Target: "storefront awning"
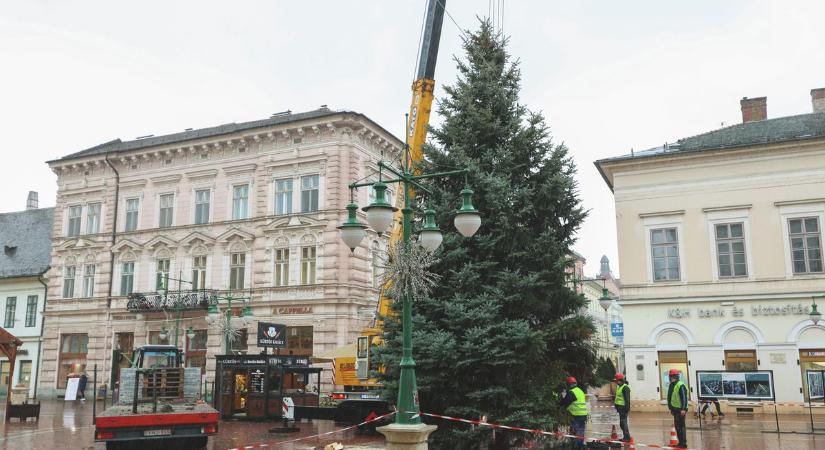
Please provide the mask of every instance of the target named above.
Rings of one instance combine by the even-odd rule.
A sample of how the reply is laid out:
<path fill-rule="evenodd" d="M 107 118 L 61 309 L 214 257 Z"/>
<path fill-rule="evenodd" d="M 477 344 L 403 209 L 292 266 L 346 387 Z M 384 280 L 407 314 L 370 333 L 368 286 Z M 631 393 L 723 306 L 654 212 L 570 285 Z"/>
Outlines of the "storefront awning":
<path fill-rule="evenodd" d="M 6 408 L 5 421 L 9 423 L 10 415 L 11 396 L 12 380 L 14 377 L 15 360 L 17 355 L 17 349 L 24 343 L 19 339 L 0 326 L 0 352 L 8 358 L 10 367 L 7 382 L 7 389 Z"/>
<path fill-rule="evenodd" d="M 314 363 L 331 362 L 336 358 L 345 357 L 356 357 L 356 344 L 354 343 L 349 344 L 332 349 L 319 355 L 314 356 L 311 358 Z"/>

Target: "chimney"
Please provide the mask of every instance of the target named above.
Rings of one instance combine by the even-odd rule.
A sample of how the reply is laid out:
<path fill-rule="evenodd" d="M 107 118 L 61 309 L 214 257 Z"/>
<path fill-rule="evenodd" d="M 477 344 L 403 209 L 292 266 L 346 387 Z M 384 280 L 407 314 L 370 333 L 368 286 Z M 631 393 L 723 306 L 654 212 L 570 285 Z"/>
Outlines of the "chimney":
<path fill-rule="evenodd" d="M 751 98 L 743 97 L 740 103 L 743 121 L 743 123 L 765 120 L 767 117 L 767 98 L 765 97 Z"/>
<path fill-rule="evenodd" d="M 812 102 L 813 112 L 817 113 L 820 112 L 825 112 L 825 88 L 819 88 L 817 89 L 813 89 L 810 91 Z"/>
<path fill-rule="evenodd" d="M 35 191 L 29 191 L 27 200 L 26 209 L 27 210 L 31 210 L 38 209 L 38 193 Z"/>

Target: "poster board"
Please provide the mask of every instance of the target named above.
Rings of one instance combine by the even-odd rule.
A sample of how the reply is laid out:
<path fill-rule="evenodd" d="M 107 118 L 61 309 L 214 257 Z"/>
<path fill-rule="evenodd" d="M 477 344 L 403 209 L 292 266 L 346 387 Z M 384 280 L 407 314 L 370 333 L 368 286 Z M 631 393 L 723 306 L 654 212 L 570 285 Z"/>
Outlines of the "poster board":
<path fill-rule="evenodd" d="M 811 400 L 818 400 L 825 399 L 825 371 L 818 371 L 808 370 L 806 373 L 809 398 Z"/>
<path fill-rule="evenodd" d="M 697 381 L 699 386 L 698 399 L 707 399 L 714 398 L 718 399 L 761 400 L 775 400 L 775 394 L 773 372 L 769 370 L 760 371 L 696 371 Z"/>
<path fill-rule="evenodd" d="M 77 377 L 72 377 L 67 379 L 67 385 L 65 393 L 65 401 L 75 401 L 77 398 L 77 393 L 80 379 Z"/>

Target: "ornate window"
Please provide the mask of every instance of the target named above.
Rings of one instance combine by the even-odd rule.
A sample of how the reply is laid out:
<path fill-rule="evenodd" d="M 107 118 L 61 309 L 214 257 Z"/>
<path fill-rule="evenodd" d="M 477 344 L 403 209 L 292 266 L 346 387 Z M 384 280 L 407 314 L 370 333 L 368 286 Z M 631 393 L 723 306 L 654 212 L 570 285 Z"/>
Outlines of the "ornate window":
<path fill-rule="evenodd" d="M 85 298 L 90 298 L 94 296 L 94 282 L 95 270 L 96 266 L 93 264 L 85 264 L 84 267 L 83 292 L 82 296 Z"/>
<path fill-rule="evenodd" d="M 301 177 L 301 209 L 303 213 L 317 211 L 319 207 L 319 175 L 310 175 Z"/>
<path fill-rule="evenodd" d="M 210 208 L 210 190 L 208 189 L 195 190 L 195 211 L 194 224 L 205 224 L 209 222 Z"/>
<path fill-rule="evenodd" d="M 207 255 L 199 255 L 193 257 L 192 280 L 192 285 L 193 289 L 205 289 L 206 276 L 207 266 Z"/>
<path fill-rule="evenodd" d="M 76 267 L 73 265 L 71 266 L 66 266 L 64 270 L 63 294 L 63 298 L 71 298 L 74 296 L 75 276 Z"/>
<path fill-rule="evenodd" d="M 275 181 L 275 214 L 281 215 L 290 214 L 292 213 L 293 179 L 280 179 Z"/>
<path fill-rule="evenodd" d="M 82 210 L 82 205 L 69 206 L 68 217 L 67 236 L 71 237 L 74 236 L 78 236 L 80 233 Z"/>
<path fill-rule="evenodd" d="M 290 253 L 288 248 L 275 249 L 275 257 L 274 255 L 275 264 L 274 269 L 275 277 L 274 286 L 285 286 L 289 285 L 289 259 Z"/>
<path fill-rule="evenodd" d="M 159 219 L 158 226 L 162 228 L 167 227 L 171 227 L 173 223 L 174 203 L 174 194 L 164 194 L 159 196 Z"/>
<path fill-rule="evenodd" d="M 230 253 L 230 272 L 229 289 L 232 290 L 243 289 L 244 287 L 245 265 L 246 253 Z"/>
<path fill-rule="evenodd" d="M 156 263 L 156 284 L 155 286 L 156 290 L 164 289 L 168 289 L 168 282 L 170 266 L 170 259 L 159 259 Z"/>
<path fill-rule="evenodd" d="M 123 263 L 122 261 L 121 270 L 120 295 L 125 296 L 130 294 L 133 292 L 134 276 L 134 261 L 128 261 Z"/>
<path fill-rule="evenodd" d="M 136 230 L 138 226 L 139 198 L 132 198 L 126 199 L 125 212 L 126 210 L 125 221 L 125 226 L 124 230 L 127 232 Z"/>
<path fill-rule="evenodd" d="M 248 199 L 249 195 L 249 185 L 247 184 L 233 186 L 232 213 L 232 219 L 234 220 L 245 219 L 249 217 Z"/>
<path fill-rule="evenodd" d="M 301 284 L 314 284 L 316 281 L 316 276 L 317 246 L 305 246 L 301 248 Z"/>
<path fill-rule="evenodd" d="M 95 234 L 100 231 L 101 215 L 101 203 L 99 202 L 88 204 L 87 209 L 86 234 Z"/>

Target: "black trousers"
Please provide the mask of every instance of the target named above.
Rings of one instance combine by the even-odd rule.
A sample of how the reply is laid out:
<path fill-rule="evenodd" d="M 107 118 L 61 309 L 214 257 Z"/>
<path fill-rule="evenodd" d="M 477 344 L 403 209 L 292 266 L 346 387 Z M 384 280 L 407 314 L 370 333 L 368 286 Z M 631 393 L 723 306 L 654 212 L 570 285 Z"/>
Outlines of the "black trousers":
<path fill-rule="evenodd" d="M 686 423 L 685 416 L 682 415 L 680 410 L 671 410 L 674 420 L 674 426 L 676 430 L 678 441 L 678 447 L 687 447 L 686 434 Z"/>
<path fill-rule="evenodd" d="M 617 411 L 619 415 L 620 428 L 621 428 L 623 435 L 623 439 L 630 439 L 631 437 L 628 424 L 628 415 L 629 411 L 625 408 L 621 408 L 617 407 Z"/>
<path fill-rule="evenodd" d="M 721 415 L 722 413 L 721 414 L 720 404 L 718 400 L 712 400 L 713 405 L 714 404 L 717 414 L 717 415 Z M 706 412 L 710 405 L 710 403 L 705 403 L 701 410 L 702 415 Z"/>

